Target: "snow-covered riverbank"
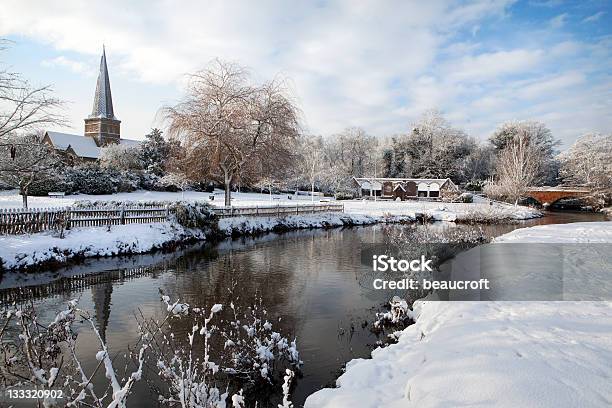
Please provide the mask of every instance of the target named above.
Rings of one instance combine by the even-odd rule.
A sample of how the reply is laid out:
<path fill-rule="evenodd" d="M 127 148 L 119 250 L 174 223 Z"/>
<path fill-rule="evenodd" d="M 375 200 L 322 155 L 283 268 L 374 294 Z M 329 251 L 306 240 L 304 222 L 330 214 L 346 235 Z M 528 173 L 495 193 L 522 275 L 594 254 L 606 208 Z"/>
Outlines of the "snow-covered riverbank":
<path fill-rule="evenodd" d="M 0 265 L 5 269 L 23 269 L 46 264 L 61 264 L 82 258 L 144 253 L 182 242 L 207 239 L 204 231 L 184 228 L 176 223 L 164 222 L 165 223 L 136 224 L 113 226 L 108 229 L 104 227 L 77 228 L 65 232 L 65 238 L 60 238 L 50 232 L 26 235 L 0 236 Z M 312 228 L 327 228 L 373 224 L 382 221 L 380 217 L 355 214 L 333 213 L 320 213 L 311 215 L 295 215 L 283 217 L 238 217 L 221 219 L 214 232 L 224 236 L 250 235 L 275 231 L 283 231 Z"/>
<path fill-rule="evenodd" d="M 608 383 L 612 377 L 612 301 L 574 302 L 450 302 L 416 301 L 414 307 L 416 323 L 404 330 L 397 344 L 374 351 L 372 360 L 357 359 L 347 363 L 347 371 L 336 381 L 339 388 L 322 390 L 311 395 L 306 402 L 306 408 L 389 407 L 491 406 L 498 407 L 535 406 L 542 407 L 609 407 L 612 403 L 612 392 Z M 498 238 L 495 242 L 612 242 L 612 222 L 599 222 L 541 226 L 517 230 Z"/>
<path fill-rule="evenodd" d="M 63 264 L 79 258 L 112 256 L 116 255 L 144 253 L 177 243 L 195 239 L 205 239 L 204 234 L 200 231 L 186 229 L 174 223 L 166 222 L 162 223 L 121 225 L 112 227 L 108 230 L 103 227 L 76 228 L 66 232 L 64 238 L 60 238 L 49 232 L 25 235 L 0 236 L 0 264 L 5 269 L 22 269 L 44 264 Z"/>

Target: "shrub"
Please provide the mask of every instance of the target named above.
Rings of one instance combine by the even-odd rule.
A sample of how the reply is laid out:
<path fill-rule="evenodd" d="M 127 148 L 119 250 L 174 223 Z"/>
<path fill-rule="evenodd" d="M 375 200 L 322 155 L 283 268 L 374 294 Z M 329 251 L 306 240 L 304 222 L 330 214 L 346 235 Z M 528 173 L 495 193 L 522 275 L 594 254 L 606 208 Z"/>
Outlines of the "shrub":
<path fill-rule="evenodd" d="M 482 180 L 470 180 L 472 181 L 468 181 L 465 185 L 465 190 L 474 191 L 482 191 L 484 186 L 486 185 L 486 181 Z"/>
<path fill-rule="evenodd" d="M 216 217 L 210 206 L 204 203 L 199 203 L 178 202 L 170 204 L 170 209 L 173 214 L 175 221 L 182 226 L 186 228 L 204 230 L 213 227 L 216 223 Z"/>
<path fill-rule="evenodd" d="M 139 174 L 129 171 L 123 171 L 107 168 L 103 168 L 96 164 L 87 164 L 85 165 L 67 169 L 64 175 L 64 181 L 70 188 L 70 192 L 95 195 L 107 194 L 111 194 L 119 192 L 130 192 L 134 191 L 140 186 L 141 178 Z"/>
<path fill-rule="evenodd" d="M 41 183 L 36 183 L 31 186 L 28 192 L 30 196 L 48 196 L 48 192 L 63 192 L 70 195 L 73 191 L 73 187 L 72 183 L 66 181 L 65 177 L 62 175 L 58 175 L 51 179 L 46 180 Z"/>
<path fill-rule="evenodd" d="M 354 198 L 354 197 L 353 193 L 345 191 L 340 191 L 335 194 L 336 201 L 337 200 L 349 200 Z"/>
<path fill-rule="evenodd" d="M 140 170 L 144 167 L 140 157 L 141 153 L 139 147 L 126 145 L 111 144 L 101 149 L 100 158 L 100 165 L 104 168 L 119 170 Z"/>
<path fill-rule="evenodd" d="M 111 194 L 116 192 L 116 188 L 107 171 L 96 165 L 83 165 L 85 166 L 75 167 L 67 170 L 66 175 L 66 180 L 72 184 L 74 192 L 85 194 L 99 195 L 104 194 Z"/>
<path fill-rule="evenodd" d="M 457 200 L 460 202 L 465 203 L 473 203 L 473 195 L 470 193 L 462 193 L 458 198 Z"/>

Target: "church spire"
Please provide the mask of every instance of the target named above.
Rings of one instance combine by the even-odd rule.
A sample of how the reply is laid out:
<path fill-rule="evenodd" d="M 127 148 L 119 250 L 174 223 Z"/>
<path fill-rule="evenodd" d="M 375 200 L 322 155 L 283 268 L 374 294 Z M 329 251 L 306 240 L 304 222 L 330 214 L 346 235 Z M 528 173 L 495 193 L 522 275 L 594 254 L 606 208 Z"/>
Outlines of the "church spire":
<path fill-rule="evenodd" d="M 96 90 L 94 98 L 92 113 L 85 120 L 85 136 L 92 137 L 99 148 L 110 144 L 117 144 L 121 142 L 120 135 L 120 121 L 115 117 L 113 108 L 110 84 L 104 45 L 100 63 L 100 69 L 97 81 Z"/>
<path fill-rule="evenodd" d="M 111 91 L 104 45 L 103 46 L 103 51 L 100 62 L 100 67 L 93 104 L 92 112 L 89 118 L 100 118 L 115 119 L 113 108 Z"/>

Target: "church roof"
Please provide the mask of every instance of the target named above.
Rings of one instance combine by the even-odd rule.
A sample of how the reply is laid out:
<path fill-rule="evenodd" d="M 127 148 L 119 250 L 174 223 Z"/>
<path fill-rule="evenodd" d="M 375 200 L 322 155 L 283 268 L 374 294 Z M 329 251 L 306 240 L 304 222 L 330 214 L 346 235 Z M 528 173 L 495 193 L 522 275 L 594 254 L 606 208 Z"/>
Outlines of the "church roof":
<path fill-rule="evenodd" d="M 98 158 L 100 154 L 100 149 L 96 144 L 93 138 L 84 136 L 50 131 L 47 131 L 46 134 L 56 149 L 65 151 L 70 147 L 74 152 L 74 153 L 80 157 L 91 158 Z"/>
<path fill-rule="evenodd" d="M 80 157 L 98 159 L 100 155 L 100 149 L 96 144 L 93 138 L 81 135 L 70 134 L 51 131 L 47 131 L 46 134 L 49 138 L 55 149 L 64 151 L 70 148 L 74 151 L 74 153 Z M 136 140 L 128 139 L 120 139 L 120 145 L 134 146 L 138 145 L 140 142 Z"/>
<path fill-rule="evenodd" d="M 101 57 L 99 74 L 98 76 L 92 111 L 90 118 L 100 118 L 115 119 L 110 84 L 104 46 L 103 48 L 103 53 Z"/>

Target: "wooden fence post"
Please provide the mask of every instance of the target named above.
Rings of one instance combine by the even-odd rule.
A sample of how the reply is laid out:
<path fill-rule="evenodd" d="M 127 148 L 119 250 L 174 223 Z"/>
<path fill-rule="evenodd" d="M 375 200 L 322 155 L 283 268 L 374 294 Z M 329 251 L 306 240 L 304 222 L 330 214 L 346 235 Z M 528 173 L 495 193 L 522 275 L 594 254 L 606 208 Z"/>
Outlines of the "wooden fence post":
<path fill-rule="evenodd" d="M 123 225 L 125 224 L 125 205 L 122 205 L 120 209 L 120 224 Z"/>

